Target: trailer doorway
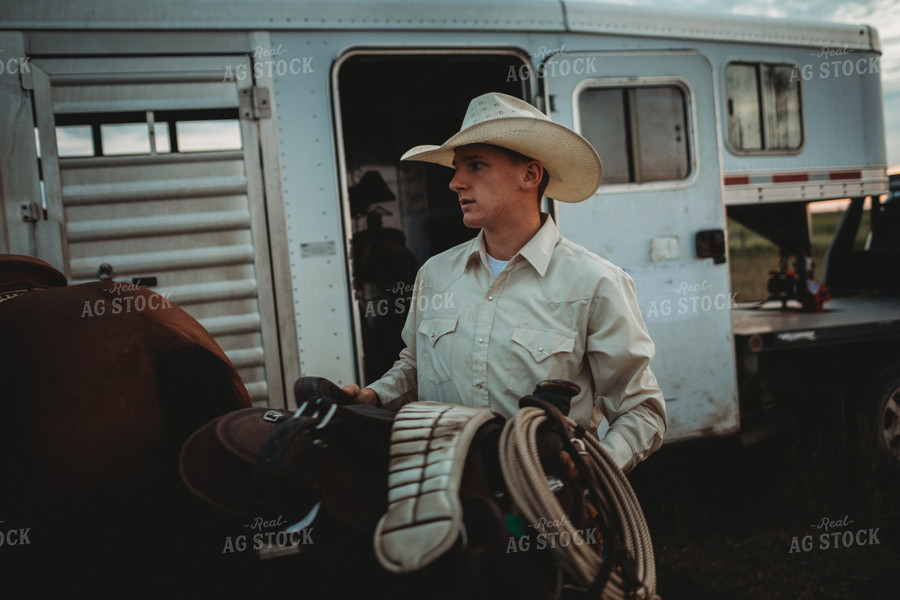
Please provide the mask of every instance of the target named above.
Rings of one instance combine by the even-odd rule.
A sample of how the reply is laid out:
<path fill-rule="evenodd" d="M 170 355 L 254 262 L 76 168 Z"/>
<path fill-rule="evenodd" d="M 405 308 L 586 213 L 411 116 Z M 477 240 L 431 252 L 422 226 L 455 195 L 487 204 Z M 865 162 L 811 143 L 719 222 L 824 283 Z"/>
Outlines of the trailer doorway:
<path fill-rule="evenodd" d="M 457 198 L 448 186 L 452 173 L 446 167 L 419 162 L 400 162 L 400 158 L 407 149 L 420 144 L 440 144 L 458 130 L 470 100 L 480 94 L 497 91 L 528 99 L 527 82 L 511 76 L 527 60 L 517 51 L 477 51 L 404 53 L 363 51 L 346 56 L 337 66 L 336 81 L 339 119 L 338 123 L 344 196 L 345 230 L 350 248 L 348 256 L 356 326 L 360 376 L 367 385 L 389 369 L 404 345 L 400 336 L 405 321 L 416 271 L 429 257 L 475 236 L 478 232 L 463 226 Z"/>

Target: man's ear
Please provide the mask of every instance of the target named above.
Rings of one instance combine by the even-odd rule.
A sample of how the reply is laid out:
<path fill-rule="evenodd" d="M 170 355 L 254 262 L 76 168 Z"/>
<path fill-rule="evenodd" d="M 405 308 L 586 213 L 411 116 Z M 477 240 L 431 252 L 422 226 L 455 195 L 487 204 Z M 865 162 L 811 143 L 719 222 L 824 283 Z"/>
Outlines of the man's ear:
<path fill-rule="evenodd" d="M 544 170 L 542 164 L 538 161 L 531 161 L 525 166 L 525 170 L 522 179 L 521 186 L 523 190 L 527 190 L 537 188 L 540 184 L 543 178 Z"/>

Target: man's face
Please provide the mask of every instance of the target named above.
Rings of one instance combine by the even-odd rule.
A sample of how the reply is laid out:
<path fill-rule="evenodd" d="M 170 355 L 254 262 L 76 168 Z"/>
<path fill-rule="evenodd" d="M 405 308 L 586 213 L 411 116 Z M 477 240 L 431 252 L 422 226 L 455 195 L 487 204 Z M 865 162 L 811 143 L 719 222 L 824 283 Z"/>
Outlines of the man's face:
<path fill-rule="evenodd" d="M 515 221 L 525 210 L 520 185 L 527 166 L 516 162 L 503 150 L 487 144 L 472 144 L 455 149 L 454 165 L 457 170 L 449 185 L 450 189 L 457 193 L 463 215 L 463 222 L 467 227 L 474 228 L 494 229 L 504 223 Z"/>

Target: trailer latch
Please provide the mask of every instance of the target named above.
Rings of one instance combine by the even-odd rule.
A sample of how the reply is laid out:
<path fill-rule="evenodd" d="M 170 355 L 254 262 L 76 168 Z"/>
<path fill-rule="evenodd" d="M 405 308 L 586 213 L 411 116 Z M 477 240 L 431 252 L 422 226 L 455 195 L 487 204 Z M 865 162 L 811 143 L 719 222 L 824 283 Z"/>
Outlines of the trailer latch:
<path fill-rule="evenodd" d="M 715 264 L 726 263 L 726 252 L 725 235 L 723 229 L 711 229 L 697 232 L 696 237 L 696 250 L 698 258 L 712 258 Z"/>

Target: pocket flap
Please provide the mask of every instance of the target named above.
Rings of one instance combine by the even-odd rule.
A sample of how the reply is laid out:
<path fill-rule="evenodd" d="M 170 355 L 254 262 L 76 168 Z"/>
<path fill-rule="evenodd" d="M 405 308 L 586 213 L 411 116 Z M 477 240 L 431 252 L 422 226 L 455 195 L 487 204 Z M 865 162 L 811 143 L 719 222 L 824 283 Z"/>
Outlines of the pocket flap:
<path fill-rule="evenodd" d="M 423 320 L 418 327 L 418 332 L 424 335 L 434 347 L 439 338 L 444 335 L 455 331 L 459 317 L 442 317 L 440 318 L 434 318 Z"/>
<path fill-rule="evenodd" d="M 572 332 L 535 328 L 527 325 L 517 325 L 514 330 L 512 336 L 512 341 L 527 349 L 536 362 L 540 362 L 554 354 L 562 352 L 571 352 L 574 348 L 576 334 Z"/>

